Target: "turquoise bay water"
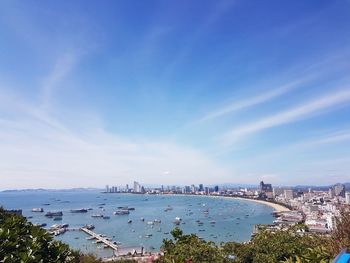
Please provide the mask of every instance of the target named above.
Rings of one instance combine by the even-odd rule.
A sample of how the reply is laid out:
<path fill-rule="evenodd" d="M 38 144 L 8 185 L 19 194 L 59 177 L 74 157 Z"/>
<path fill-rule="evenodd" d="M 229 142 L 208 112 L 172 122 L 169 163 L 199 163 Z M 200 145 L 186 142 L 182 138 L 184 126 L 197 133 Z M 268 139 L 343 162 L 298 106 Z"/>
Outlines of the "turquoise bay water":
<path fill-rule="evenodd" d="M 147 251 L 158 251 L 164 238 L 171 238 L 170 232 L 175 226 L 172 222 L 179 216 L 183 222 L 178 226 L 186 233 L 194 233 L 206 240 L 211 240 L 217 243 L 229 241 L 246 241 L 250 239 L 254 224 L 270 224 L 273 220 L 271 207 L 249 201 L 224 198 L 214 198 L 202 196 L 139 195 L 133 194 L 105 194 L 94 191 L 44 191 L 40 192 L 0 192 L 0 205 L 7 209 L 22 209 L 25 217 L 33 216 L 29 220 L 34 223 L 46 223 L 48 227 L 56 223 L 68 223 L 70 228 L 78 228 L 86 224 L 95 224 L 94 232 L 106 235 L 121 243 L 121 247 L 144 246 Z M 109 249 L 104 249 L 86 239 L 87 235 L 80 231 L 69 231 L 62 235 L 55 237 L 84 252 L 91 252 L 101 256 L 111 256 L 113 252 Z M 63 210 L 63 221 L 55 221 L 44 216 L 46 211 Z M 126 206 L 136 208 L 128 215 L 113 215 L 119 206 Z M 71 213 L 70 209 L 90 208 L 94 209 L 84 213 Z M 34 213 L 30 211 L 35 207 L 44 207 L 45 213 Z M 99 213 L 110 217 L 110 219 L 92 218 L 91 215 Z M 160 224 L 150 225 L 146 223 L 155 219 L 161 220 Z M 167 206 L 171 206 L 173 210 L 163 211 Z M 204 225 L 198 226 L 197 220 L 201 221 Z M 142 216 L 145 220 L 143 223 L 140 219 Z M 127 223 L 130 218 L 132 223 Z M 215 224 L 209 223 L 215 220 Z M 51 205 L 42 205 L 47 203 Z M 148 237 L 145 235 L 153 235 Z"/>

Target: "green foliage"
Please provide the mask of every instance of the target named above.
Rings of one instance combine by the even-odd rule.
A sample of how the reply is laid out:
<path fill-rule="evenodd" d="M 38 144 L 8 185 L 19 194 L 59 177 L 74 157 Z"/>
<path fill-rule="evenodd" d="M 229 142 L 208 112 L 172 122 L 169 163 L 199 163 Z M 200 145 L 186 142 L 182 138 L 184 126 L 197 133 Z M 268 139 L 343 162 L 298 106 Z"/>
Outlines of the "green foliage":
<path fill-rule="evenodd" d="M 255 236 L 249 243 L 243 244 L 231 242 L 223 245 L 224 253 L 228 253 L 236 255 L 236 258 L 234 262 L 241 263 L 249 262 L 253 263 L 264 262 L 268 263 L 279 262 L 299 262 L 297 261 L 306 262 L 329 262 L 333 256 L 330 252 L 323 247 L 323 238 L 318 237 L 311 235 L 304 235 L 296 234 L 295 228 L 291 228 L 283 232 L 282 230 L 274 232 L 264 231 Z"/>
<path fill-rule="evenodd" d="M 211 242 L 207 242 L 200 239 L 195 235 L 183 235 L 183 233 L 179 228 L 175 228 L 172 232 L 173 240 L 164 239 L 162 249 L 165 255 L 157 262 L 168 263 L 193 262 L 210 262 L 217 263 L 221 262 L 246 263 L 274 263 L 278 262 L 293 263 L 328 263 L 344 248 L 350 248 L 350 215 L 349 211 L 342 211 L 341 216 L 337 220 L 337 229 L 329 236 L 325 236 L 315 235 L 307 232 L 308 229 L 303 225 L 297 225 L 285 230 L 267 231 L 263 231 L 256 235 L 250 242 L 244 243 L 230 242 L 222 243 L 220 247 Z"/>
<path fill-rule="evenodd" d="M 208 262 L 212 263 L 217 262 L 228 262 L 230 261 L 225 261 L 224 257 L 220 250 L 213 242 L 209 242 L 202 240 L 193 234 L 187 235 L 183 235 L 183 231 L 176 227 L 171 233 L 174 239 L 175 240 L 171 240 L 167 239 L 163 240 L 163 244 L 162 249 L 164 253 L 164 257 L 159 261 L 162 262 L 167 263 L 200 262 L 204 263 Z"/>
<path fill-rule="evenodd" d="M 75 254 L 70 250 L 68 246 L 60 242 L 54 241 L 50 235 L 48 235 L 46 231 L 41 228 L 28 223 L 24 217 L 6 213 L 1 208 L 0 213 L 0 262 L 31 262 L 35 263 L 46 262 L 75 262 Z"/>
<path fill-rule="evenodd" d="M 97 263 L 102 262 L 94 257 L 96 256 L 82 254 L 78 251 L 71 250 L 68 245 L 58 241 L 56 241 L 43 229 L 34 225 L 26 220 L 24 217 L 8 213 L 7 213 L 0 207 L 0 262 L 5 263 L 52 263 Z"/>

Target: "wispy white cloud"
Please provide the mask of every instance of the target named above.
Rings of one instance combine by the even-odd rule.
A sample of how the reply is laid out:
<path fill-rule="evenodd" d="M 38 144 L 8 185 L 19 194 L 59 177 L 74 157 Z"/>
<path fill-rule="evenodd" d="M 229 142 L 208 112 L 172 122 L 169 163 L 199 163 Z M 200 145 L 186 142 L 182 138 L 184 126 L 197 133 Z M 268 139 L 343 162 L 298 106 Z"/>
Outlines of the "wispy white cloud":
<path fill-rule="evenodd" d="M 42 85 L 42 108 L 45 110 L 49 109 L 54 95 L 55 90 L 58 89 L 63 80 L 65 79 L 74 68 L 77 62 L 77 58 L 76 54 L 72 52 L 68 52 L 59 57 L 58 58 L 53 68 L 49 74 L 44 79 Z"/>
<path fill-rule="evenodd" d="M 304 104 L 276 114 L 268 117 L 263 118 L 234 129 L 227 133 L 221 138 L 224 144 L 231 144 L 235 141 L 247 135 L 255 133 L 274 127 L 308 118 L 316 114 L 319 114 L 325 111 L 330 110 L 335 107 L 350 102 L 350 89 L 343 89 L 327 95 L 308 102 Z"/>
<path fill-rule="evenodd" d="M 260 104 L 267 102 L 273 99 L 283 95 L 291 91 L 292 90 L 297 88 L 311 78 L 311 76 L 307 76 L 283 85 L 277 88 L 264 91 L 264 92 L 255 96 L 249 98 L 234 102 L 221 108 L 215 110 L 209 113 L 195 122 L 199 123 L 211 120 L 220 117 L 227 114 L 231 114 L 244 109 Z"/>

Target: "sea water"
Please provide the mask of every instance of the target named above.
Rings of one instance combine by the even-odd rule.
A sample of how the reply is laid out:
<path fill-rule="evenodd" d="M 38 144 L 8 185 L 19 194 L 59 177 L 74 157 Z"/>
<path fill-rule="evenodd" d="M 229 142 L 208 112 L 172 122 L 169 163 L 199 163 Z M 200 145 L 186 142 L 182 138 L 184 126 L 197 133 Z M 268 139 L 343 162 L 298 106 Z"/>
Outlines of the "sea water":
<path fill-rule="evenodd" d="M 246 241 L 250 239 L 254 224 L 270 224 L 273 220 L 271 207 L 246 200 L 239 200 L 232 198 L 215 198 L 203 196 L 165 195 L 120 194 L 116 193 L 103 193 L 95 191 L 14 191 L 14 192 L 0 192 L 0 204 L 6 209 L 23 209 L 23 216 L 32 217 L 28 219 L 33 223 L 47 223 L 47 228 L 54 224 L 68 223 L 70 229 L 77 229 L 87 224 L 92 224 L 96 227 L 93 231 L 99 234 L 104 234 L 116 241 L 120 242 L 122 247 L 138 247 L 142 246 L 148 251 L 159 251 L 163 239 L 172 237 L 170 233 L 175 226 L 174 221 L 177 216 L 182 219 L 178 226 L 186 233 L 195 233 L 200 237 L 217 243 L 231 241 Z M 69 244 L 73 248 L 86 252 L 94 253 L 99 256 L 111 256 L 113 252 L 109 249 L 104 249 L 100 244 L 96 244 L 91 240 L 87 240 L 88 235 L 80 231 L 76 230 L 67 232 L 55 238 Z M 44 217 L 47 211 L 63 211 L 62 221 L 55 221 L 51 218 Z M 117 207 L 136 208 L 127 215 L 113 215 Z M 93 208 L 86 213 L 71 213 L 70 209 Z M 92 214 L 103 214 L 111 219 L 95 218 L 91 217 Z M 45 209 L 43 213 L 33 213 L 31 208 L 41 208 Z M 147 224 L 156 219 L 162 223 Z M 198 226 L 198 220 L 204 223 Z M 132 223 L 127 222 L 132 219 Z"/>

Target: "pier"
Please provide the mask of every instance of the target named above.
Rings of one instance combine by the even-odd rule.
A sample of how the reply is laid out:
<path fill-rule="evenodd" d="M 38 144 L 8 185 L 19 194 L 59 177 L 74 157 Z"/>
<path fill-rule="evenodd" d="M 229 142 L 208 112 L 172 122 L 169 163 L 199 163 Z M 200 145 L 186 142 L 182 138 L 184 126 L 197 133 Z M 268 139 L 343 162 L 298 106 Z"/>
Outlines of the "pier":
<path fill-rule="evenodd" d="M 118 251 L 118 246 L 111 241 L 106 238 L 107 237 L 102 237 L 101 235 L 94 232 L 84 227 L 80 228 L 80 230 L 91 236 L 98 241 L 105 244 L 106 245 L 112 249 L 116 252 Z"/>

